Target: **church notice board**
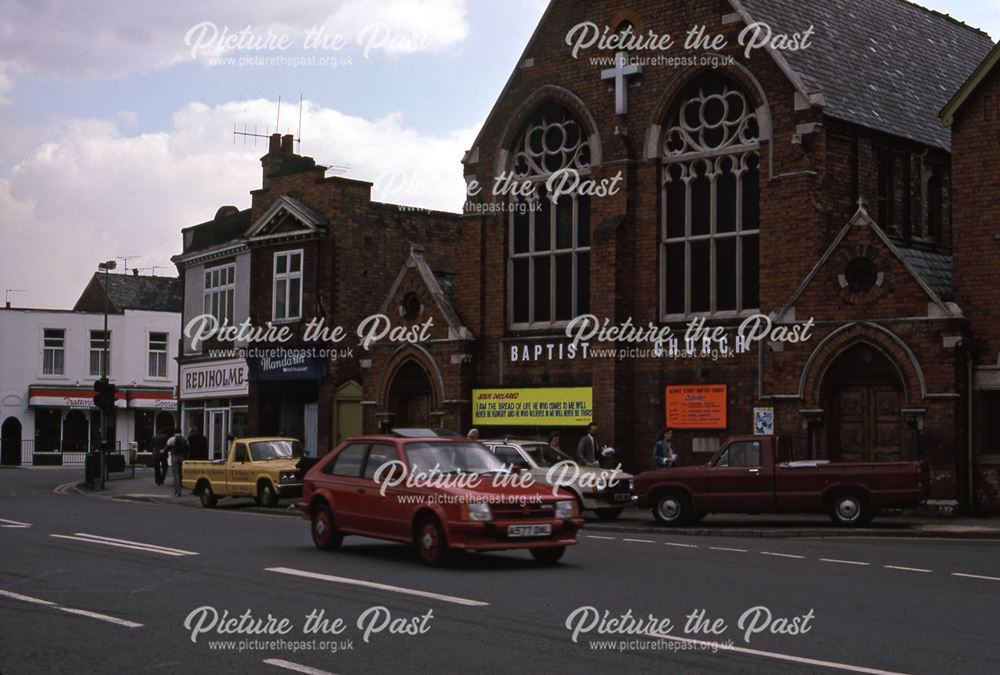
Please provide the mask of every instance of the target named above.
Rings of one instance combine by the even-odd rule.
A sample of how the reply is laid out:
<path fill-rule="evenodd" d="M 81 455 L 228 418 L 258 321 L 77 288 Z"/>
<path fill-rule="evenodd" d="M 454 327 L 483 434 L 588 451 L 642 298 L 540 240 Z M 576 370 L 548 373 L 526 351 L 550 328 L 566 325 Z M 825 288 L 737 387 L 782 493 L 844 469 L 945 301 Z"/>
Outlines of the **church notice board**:
<path fill-rule="evenodd" d="M 716 385 L 678 385 L 666 387 L 666 415 L 668 428 L 685 429 L 723 429 L 727 427 L 727 384 Z"/>
<path fill-rule="evenodd" d="M 574 426 L 585 425 L 592 421 L 593 413 L 592 387 L 561 387 L 557 388 L 497 388 L 473 390 L 473 426 L 503 425 L 514 426 Z"/>

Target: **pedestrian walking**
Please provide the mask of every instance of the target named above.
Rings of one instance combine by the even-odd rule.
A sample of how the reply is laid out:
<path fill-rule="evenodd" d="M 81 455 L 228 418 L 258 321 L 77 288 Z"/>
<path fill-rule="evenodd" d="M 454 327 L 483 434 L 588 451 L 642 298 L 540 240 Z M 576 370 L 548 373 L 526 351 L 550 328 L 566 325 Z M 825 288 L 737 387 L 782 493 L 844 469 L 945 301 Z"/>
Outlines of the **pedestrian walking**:
<path fill-rule="evenodd" d="M 169 440 L 167 444 L 170 454 L 174 483 L 174 491 L 176 496 L 181 496 L 182 492 L 182 465 L 184 460 L 187 456 L 189 449 L 189 444 L 186 438 L 179 431 Z"/>
<path fill-rule="evenodd" d="M 156 485 L 161 486 L 164 484 L 168 470 L 167 444 L 171 436 L 161 432 L 154 436 L 152 443 L 152 454 L 154 473 L 154 478 Z"/>

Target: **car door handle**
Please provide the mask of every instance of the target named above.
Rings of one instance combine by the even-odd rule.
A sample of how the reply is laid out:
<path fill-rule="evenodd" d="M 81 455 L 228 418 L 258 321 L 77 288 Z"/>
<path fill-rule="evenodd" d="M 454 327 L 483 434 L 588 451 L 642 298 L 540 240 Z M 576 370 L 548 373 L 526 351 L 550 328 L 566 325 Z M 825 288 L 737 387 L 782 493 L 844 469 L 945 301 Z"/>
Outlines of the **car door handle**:
<path fill-rule="evenodd" d="M 759 474 L 759 468 L 752 468 L 748 469 L 748 472 L 752 474 Z"/>

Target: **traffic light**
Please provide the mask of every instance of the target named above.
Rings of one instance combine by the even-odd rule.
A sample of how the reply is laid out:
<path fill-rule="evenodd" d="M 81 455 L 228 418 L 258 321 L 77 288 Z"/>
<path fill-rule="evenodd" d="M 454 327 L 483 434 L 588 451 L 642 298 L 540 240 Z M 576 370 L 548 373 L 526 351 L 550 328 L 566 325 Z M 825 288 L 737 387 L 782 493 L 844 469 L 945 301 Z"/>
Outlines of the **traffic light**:
<path fill-rule="evenodd" d="M 113 409 L 115 404 L 115 393 L 116 389 L 115 385 L 109 382 L 107 378 L 102 378 L 94 382 L 94 390 L 96 393 L 93 399 L 94 405 L 99 409 L 105 411 L 109 411 Z"/>

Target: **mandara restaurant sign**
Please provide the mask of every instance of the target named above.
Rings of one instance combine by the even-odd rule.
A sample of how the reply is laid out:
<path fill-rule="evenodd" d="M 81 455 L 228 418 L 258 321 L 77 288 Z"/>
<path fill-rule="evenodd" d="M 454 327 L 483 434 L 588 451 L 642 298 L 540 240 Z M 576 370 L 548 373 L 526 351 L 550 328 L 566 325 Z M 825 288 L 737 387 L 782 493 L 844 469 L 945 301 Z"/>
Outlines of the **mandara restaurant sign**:
<path fill-rule="evenodd" d="M 180 399 L 185 400 L 208 398 L 240 397 L 248 395 L 247 362 L 243 359 L 232 359 L 207 363 L 180 365 Z"/>
<path fill-rule="evenodd" d="M 322 379 L 326 373 L 325 356 L 328 350 L 315 345 L 305 344 L 254 347 L 246 350 L 246 360 L 249 370 L 249 378 L 251 382 L 308 380 Z"/>
<path fill-rule="evenodd" d="M 473 426 L 503 425 L 514 426 L 573 426 L 584 425 L 592 421 L 593 415 L 592 387 L 562 387 L 558 388 L 497 388 L 473 390 Z"/>
<path fill-rule="evenodd" d="M 713 385 L 678 385 L 666 387 L 666 423 L 668 428 L 681 429 L 725 429 L 727 425 L 727 385 L 723 384 Z"/>

